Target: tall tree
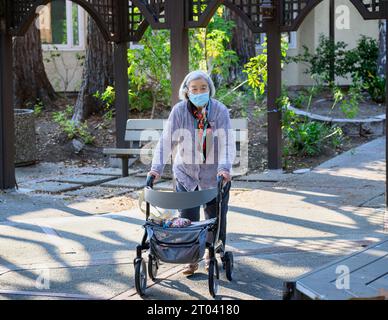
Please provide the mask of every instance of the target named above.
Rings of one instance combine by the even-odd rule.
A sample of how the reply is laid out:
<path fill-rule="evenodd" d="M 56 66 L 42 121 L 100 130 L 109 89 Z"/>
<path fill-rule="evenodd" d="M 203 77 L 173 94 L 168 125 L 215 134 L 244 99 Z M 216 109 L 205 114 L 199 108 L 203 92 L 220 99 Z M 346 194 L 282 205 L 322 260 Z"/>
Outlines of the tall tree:
<path fill-rule="evenodd" d="M 15 37 L 13 41 L 13 48 L 14 88 L 14 106 L 17 108 L 24 108 L 30 104 L 35 104 L 38 99 L 42 101 L 45 106 L 50 106 L 57 97 L 56 93 L 47 77 L 43 61 L 41 41 L 39 30 L 33 22 L 24 36 L 25 37 Z"/>
<path fill-rule="evenodd" d="M 233 64 L 230 69 L 230 73 L 229 78 L 227 82 L 231 83 L 243 77 L 242 71 L 244 66 L 252 57 L 256 56 L 256 52 L 255 45 L 257 37 L 252 32 L 248 27 L 246 23 L 233 11 L 225 7 L 224 15 L 225 19 L 235 21 L 235 26 L 232 32 L 232 40 L 230 43 L 230 49 L 236 52 L 240 60 L 238 64 Z"/>
<path fill-rule="evenodd" d="M 91 17 L 88 17 L 88 22 L 86 48 L 86 54 L 83 75 L 83 80 L 75 106 L 73 120 L 78 123 L 85 119 L 94 112 L 100 112 L 103 103 L 93 96 L 97 91 L 102 92 L 105 90 L 108 85 L 112 85 L 114 80 L 113 61 L 113 46 L 105 40 L 103 36 L 99 30 L 97 25 Z"/>

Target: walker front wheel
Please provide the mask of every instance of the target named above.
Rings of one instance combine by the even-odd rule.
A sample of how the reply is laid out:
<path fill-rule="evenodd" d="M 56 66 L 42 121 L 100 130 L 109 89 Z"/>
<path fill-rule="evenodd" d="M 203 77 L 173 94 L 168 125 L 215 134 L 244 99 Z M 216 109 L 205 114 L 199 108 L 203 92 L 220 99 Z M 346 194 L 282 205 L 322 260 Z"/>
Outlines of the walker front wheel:
<path fill-rule="evenodd" d="M 212 259 L 209 264 L 208 274 L 209 280 L 208 278 L 209 286 L 209 291 L 212 297 L 215 298 L 217 294 L 219 285 L 218 283 L 219 275 L 218 264 L 216 259 Z"/>
<path fill-rule="evenodd" d="M 148 274 L 152 281 L 156 281 L 156 277 L 158 272 L 159 265 L 158 261 L 155 256 L 149 255 L 148 264 Z"/>
<path fill-rule="evenodd" d="M 134 267 L 135 267 L 135 285 L 137 293 L 142 297 L 145 293 L 146 288 L 147 284 L 147 275 L 146 264 L 143 258 L 139 258 L 141 259 L 136 259 Z"/>
<path fill-rule="evenodd" d="M 225 272 L 226 270 L 226 278 L 230 281 L 232 281 L 232 276 L 233 272 L 234 262 L 233 253 L 231 252 L 225 252 L 224 259 L 224 263 L 223 261 Z"/>

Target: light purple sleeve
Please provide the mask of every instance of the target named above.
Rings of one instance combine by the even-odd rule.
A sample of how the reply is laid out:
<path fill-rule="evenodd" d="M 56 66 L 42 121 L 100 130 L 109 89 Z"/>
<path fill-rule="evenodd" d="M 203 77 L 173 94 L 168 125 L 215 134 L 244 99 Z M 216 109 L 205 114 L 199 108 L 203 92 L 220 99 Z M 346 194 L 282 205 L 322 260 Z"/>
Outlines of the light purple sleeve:
<path fill-rule="evenodd" d="M 151 170 L 156 172 L 162 176 L 164 169 L 165 165 L 169 160 L 170 156 L 171 158 L 172 151 L 177 145 L 178 141 L 173 140 L 173 134 L 179 127 L 179 115 L 177 110 L 179 105 L 177 103 L 173 108 L 170 113 L 169 117 L 165 123 L 163 131 L 158 143 L 154 150 L 153 160 L 152 161 Z"/>
<path fill-rule="evenodd" d="M 218 165 L 217 172 L 225 171 L 230 173 L 236 154 L 235 140 L 232 128 L 230 118 L 229 111 L 224 105 L 220 112 L 218 119 L 218 123 L 217 127 L 219 143 L 218 141 L 219 148 L 218 153 Z"/>

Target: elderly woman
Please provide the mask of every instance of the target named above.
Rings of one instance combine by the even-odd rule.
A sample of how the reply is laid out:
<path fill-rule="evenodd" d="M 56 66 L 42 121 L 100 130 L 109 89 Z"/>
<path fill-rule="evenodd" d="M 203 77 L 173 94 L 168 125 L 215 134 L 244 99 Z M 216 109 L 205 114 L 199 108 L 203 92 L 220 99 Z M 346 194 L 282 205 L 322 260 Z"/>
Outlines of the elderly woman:
<path fill-rule="evenodd" d="M 231 124 L 228 109 L 220 102 L 213 98 L 215 94 L 215 88 L 212 80 L 207 74 L 201 71 L 193 71 L 186 76 L 180 88 L 179 96 L 181 101 L 173 107 L 159 142 L 155 150 L 151 169 L 148 175 L 152 175 L 157 179 L 162 175 L 165 164 L 168 160 L 174 147 L 178 148 L 173 164 L 173 174 L 176 181 L 176 192 L 183 192 L 215 188 L 217 184 L 217 175 L 222 175 L 224 179 L 224 189 L 221 212 L 222 218 L 220 237 L 224 244 L 226 239 L 226 216 L 228 208 L 229 192 L 231 185 L 231 178 L 230 173 L 235 154 L 235 146 L 233 137 L 231 133 Z M 180 210 L 181 217 L 196 221 L 200 221 L 200 207 Z M 205 219 L 216 217 L 216 198 L 204 205 Z M 192 275 L 198 268 L 198 264 L 188 264 L 184 271 L 184 275 Z M 205 257 L 205 265 L 208 266 L 209 258 L 207 253 Z"/>

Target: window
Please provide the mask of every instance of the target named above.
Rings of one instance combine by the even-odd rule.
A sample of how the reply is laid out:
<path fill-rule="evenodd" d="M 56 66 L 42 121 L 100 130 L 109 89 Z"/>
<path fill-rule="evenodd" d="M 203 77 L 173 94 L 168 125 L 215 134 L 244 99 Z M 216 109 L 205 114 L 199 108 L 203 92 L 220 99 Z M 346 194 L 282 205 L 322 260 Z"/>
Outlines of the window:
<path fill-rule="evenodd" d="M 288 40 L 289 45 L 289 49 L 295 49 L 297 46 L 297 38 L 296 32 L 285 32 L 287 33 L 282 33 L 282 36 Z M 256 46 L 257 50 L 261 50 L 262 48 L 262 43 L 264 43 L 266 35 L 265 33 L 261 33 L 258 39 L 257 45 Z"/>
<path fill-rule="evenodd" d="M 40 10 L 39 14 L 40 30 L 43 49 L 47 50 L 51 50 L 56 47 L 60 50 L 84 50 L 84 46 L 85 14 L 84 10 L 78 5 L 69 0 L 55 0 L 45 6 Z"/>

